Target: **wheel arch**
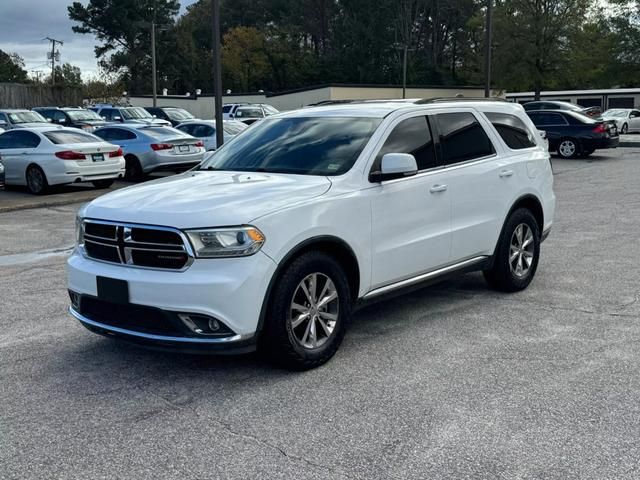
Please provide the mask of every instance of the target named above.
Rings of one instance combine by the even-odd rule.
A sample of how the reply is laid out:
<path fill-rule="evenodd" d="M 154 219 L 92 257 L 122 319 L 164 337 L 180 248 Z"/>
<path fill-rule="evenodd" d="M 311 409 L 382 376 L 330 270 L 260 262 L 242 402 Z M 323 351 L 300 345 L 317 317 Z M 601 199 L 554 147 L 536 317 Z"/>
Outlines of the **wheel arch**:
<path fill-rule="evenodd" d="M 336 258 L 343 268 L 349 284 L 351 296 L 354 303 L 358 299 L 360 284 L 360 269 L 358 261 L 354 251 L 348 243 L 342 239 L 338 237 L 330 235 L 322 235 L 309 238 L 291 248 L 279 263 L 268 285 L 262 304 L 256 332 L 256 337 L 261 335 L 269 307 L 269 302 L 275 285 L 289 264 L 295 259 L 304 253 L 310 251 L 322 251 Z"/>
<path fill-rule="evenodd" d="M 515 201 L 503 220 L 503 227 L 512 213 L 519 208 L 525 208 L 531 211 L 538 225 L 540 232 L 542 232 L 544 228 L 544 212 L 541 201 L 533 194 L 524 194 Z"/>

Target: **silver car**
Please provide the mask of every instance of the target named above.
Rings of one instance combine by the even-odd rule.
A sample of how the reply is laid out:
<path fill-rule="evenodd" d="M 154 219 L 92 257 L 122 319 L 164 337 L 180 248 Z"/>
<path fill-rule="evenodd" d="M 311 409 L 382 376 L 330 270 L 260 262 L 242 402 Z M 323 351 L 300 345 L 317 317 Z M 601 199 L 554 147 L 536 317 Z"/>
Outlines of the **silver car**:
<path fill-rule="evenodd" d="M 132 181 L 139 181 L 147 174 L 159 171 L 169 171 L 178 172 L 188 170 L 202 161 L 205 151 L 203 142 L 185 133 L 171 127 L 134 124 L 121 124 L 101 128 L 94 131 L 95 135 L 113 144 L 118 145 L 123 149 L 126 163 L 125 179 Z"/>
<path fill-rule="evenodd" d="M 213 120 L 192 120 L 180 124 L 175 128 L 203 141 L 205 149 L 208 151 L 216 150 L 217 146 L 216 129 L 216 122 Z M 223 123 L 224 141 L 227 142 L 243 131 L 249 126 L 239 121 L 225 120 Z"/>
<path fill-rule="evenodd" d="M 48 121 L 43 116 L 36 112 L 24 109 L 2 109 L 0 112 L 0 129 L 9 130 L 16 128 L 34 127 L 38 126 L 49 125 Z"/>
<path fill-rule="evenodd" d="M 603 120 L 613 121 L 616 123 L 617 127 L 621 134 L 626 134 L 632 132 L 636 132 L 640 131 L 640 110 L 636 109 L 626 109 L 621 108 L 617 109 L 610 109 L 605 111 L 602 115 Z"/>

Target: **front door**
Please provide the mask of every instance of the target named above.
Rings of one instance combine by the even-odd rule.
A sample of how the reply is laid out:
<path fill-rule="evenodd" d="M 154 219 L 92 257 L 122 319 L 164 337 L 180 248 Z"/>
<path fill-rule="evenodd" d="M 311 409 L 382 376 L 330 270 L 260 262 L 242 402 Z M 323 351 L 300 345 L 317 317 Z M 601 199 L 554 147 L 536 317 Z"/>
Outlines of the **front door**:
<path fill-rule="evenodd" d="M 411 153 L 416 159 L 419 171 L 415 176 L 378 183 L 368 190 L 371 199 L 372 227 L 372 273 L 371 290 L 434 270 L 449 262 L 451 237 L 450 233 L 451 211 L 451 201 L 447 183 L 446 173 L 442 172 L 435 153 L 433 139 L 426 116 L 402 117 L 391 130 L 369 171 L 379 171 L 382 156 L 387 153 Z"/>

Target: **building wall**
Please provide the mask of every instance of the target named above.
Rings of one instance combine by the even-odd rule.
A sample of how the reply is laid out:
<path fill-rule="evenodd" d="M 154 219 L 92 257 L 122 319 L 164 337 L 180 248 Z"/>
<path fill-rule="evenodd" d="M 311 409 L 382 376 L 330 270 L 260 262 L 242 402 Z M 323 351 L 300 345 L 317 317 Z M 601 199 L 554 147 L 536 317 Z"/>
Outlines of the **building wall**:
<path fill-rule="evenodd" d="M 265 103 L 273 106 L 280 111 L 292 110 L 320 102 L 335 100 L 358 100 L 402 98 L 402 87 L 336 86 L 324 86 L 317 88 L 287 92 L 281 94 L 229 95 L 223 95 L 223 103 Z M 184 108 L 198 118 L 207 119 L 214 119 L 214 96 L 201 96 L 197 98 L 173 96 L 158 96 L 157 101 L 157 106 L 172 106 Z M 469 97 L 484 97 L 484 90 L 480 88 L 407 88 L 406 98 L 454 97 L 459 94 Z M 128 98 L 130 105 L 146 107 L 152 106 L 153 101 L 149 95 L 141 97 L 132 97 Z M 503 96 L 502 92 L 493 90 L 492 94 L 496 96 Z"/>

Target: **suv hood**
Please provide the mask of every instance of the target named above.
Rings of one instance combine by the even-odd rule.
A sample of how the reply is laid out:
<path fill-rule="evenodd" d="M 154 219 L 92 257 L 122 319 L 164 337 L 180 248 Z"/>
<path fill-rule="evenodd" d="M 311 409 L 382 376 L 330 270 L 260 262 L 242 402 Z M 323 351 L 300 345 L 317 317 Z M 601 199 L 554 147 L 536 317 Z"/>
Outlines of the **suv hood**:
<path fill-rule="evenodd" d="M 257 218 L 302 201 L 322 195 L 329 190 L 331 183 L 327 177 L 299 175 L 255 173 L 251 172 L 195 171 L 111 192 L 91 202 L 84 211 L 84 217 L 114 221 L 186 228 L 229 226 L 246 224 Z"/>

